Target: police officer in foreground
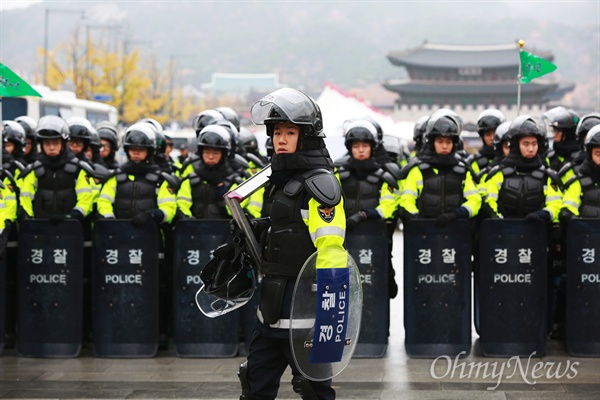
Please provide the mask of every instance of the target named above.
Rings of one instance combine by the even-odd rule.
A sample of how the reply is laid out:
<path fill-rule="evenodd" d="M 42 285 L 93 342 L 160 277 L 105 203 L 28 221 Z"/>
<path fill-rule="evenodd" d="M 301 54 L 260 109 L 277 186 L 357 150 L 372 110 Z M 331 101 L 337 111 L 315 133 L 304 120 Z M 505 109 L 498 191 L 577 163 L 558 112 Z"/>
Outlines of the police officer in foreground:
<path fill-rule="evenodd" d="M 346 221 L 340 184 L 333 174 L 333 163 L 325 146 L 321 112 L 315 101 L 300 91 L 286 87 L 272 93 L 255 104 L 251 110 L 253 123 L 266 125 L 268 137 L 272 138 L 275 152 L 272 159 L 272 173 L 265 192 L 273 199 L 270 218 L 271 226 L 267 235 L 263 266 L 258 321 L 250 346 L 248 359 L 240 368 L 239 376 L 242 384 L 242 394 L 240 399 L 276 399 L 281 377 L 288 366 L 292 369 L 294 391 L 300 394 L 303 399 L 335 399 L 335 392 L 331 385 L 331 379 L 318 382 L 308 380 L 301 375 L 295 365 L 291 352 L 289 336 L 291 298 L 295 281 L 305 260 L 317 250 L 330 247 L 343 249 Z"/>

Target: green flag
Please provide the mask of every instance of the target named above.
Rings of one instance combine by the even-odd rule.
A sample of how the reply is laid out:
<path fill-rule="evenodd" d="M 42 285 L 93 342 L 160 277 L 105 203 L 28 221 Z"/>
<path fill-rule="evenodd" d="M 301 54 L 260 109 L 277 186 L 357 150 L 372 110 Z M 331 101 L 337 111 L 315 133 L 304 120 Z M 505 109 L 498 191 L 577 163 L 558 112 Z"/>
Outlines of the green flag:
<path fill-rule="evenodd" d="M 7 97 L 30 96 L 43 97 L 37 92 L 31 86 L 6 66 L 0 63 L 0 97 Z"/>
<path fill-rule="evenodd" d="M 521 83 L 526 84 L 532 80 L 539 77 L 552 72 L 557 69 L 556 65 L 550 62 L 531 53 L 524 51 L 520 51 L 520 55 L 521 69 L 522 76 L 520 80 Z"/>

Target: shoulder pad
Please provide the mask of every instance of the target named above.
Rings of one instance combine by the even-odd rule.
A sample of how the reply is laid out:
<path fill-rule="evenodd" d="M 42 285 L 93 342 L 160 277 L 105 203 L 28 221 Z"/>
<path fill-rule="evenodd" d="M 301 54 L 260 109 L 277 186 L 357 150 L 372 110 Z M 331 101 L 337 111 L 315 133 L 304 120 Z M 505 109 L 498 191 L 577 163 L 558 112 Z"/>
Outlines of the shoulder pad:
<path fill-rule="evenodd" d="M 557 172 L 550 168 L 542 167 L 542 171 L 549 177 L 550 177 L 554 184 L 555 183 L 562 191 L 564 188 L 563 184 L 557 173 Z"/>
<path fill-rule="evenodd" d="M 514 174 L 515 172 L 515 168 L 510 166 L 503 166 L 501 169 L 502 172 L 504 176 L 508 176 Z"/>
<path fill-rule="evenodd" d="M 394 189 L 399 189 L 398 182 L 398 180 L 390 173 L 386 171 L 381 171 L 383 172 L 381 175 L 381 179 L 391 187 Z"/>
<path fill-rule="evenodd" d="M 487 181 L 492 178 L 495 174 L 502 170 L 502 169 L 501 165 L 497 165 L 491 169 L 488 173 L 486 177 L 486 181 Z"/>
<path fill-rule="evenodd" d="M 338 175 L 339 173 L 340 180 L 344 180 L 350 177 L 351 173 L 351 172 L 344 167 L 340 167 L 339 171 L 338 169 Z"/>
<path fill-rule="evenodd" d="M 164 180 L 168 182 L 168 183 L 174 191 L 178 191 L 180 184 L 181 181 L 175 176 L 171 174 L 165 172 L 161 172 L 160 174 Z"/>
<path fill-rule="evenodd" d="M 192 163 L 195 169 L 197 167 L 196 163 L 200 162 L 200 158 L 198 155 L 194 154 L 193 154 L 187 158 L 186 159 L 181 165 L 181 170 L 183 171 Z"/>
<path fill-rule="evenodd" d="M 263 161 L 253 153 L 247 153 L 246 155 L 246 159 L 251 162 L 255 164 L 258 167 L 262 169 L 265 165 Z"/>
<path fill-rule="evenodd" d="M 185 177 L 184 180 L 187 179 L 192 187 L 202 182 L 202 180 L 200 176 L 195 172 L 192 172 Z"/>
<path fill-rule="evenodd" d="M 574 167 L 572 162 L 570 161 L 563 165 L 557 173 L 559 178 L 562 179 L 565 174 L 571 169 Z"/>
<path fill-rule="evenodd" d="M 120 170 L 117 170 L 117 172 L 115 175 L 117 182 L 121 183 L 127 181 L 128 177 L 127 178 L 127 174 Z"/>
<path fill-rule="evenodd" d="M 85 169 L 84 165 L 88 167 L 88 168 L 92 168 L 91 167 L 88 163 L 78 160 L 76 157 L 72 157 L 64 166 L 64 171 L 68 173 L 78 173 L 80 168 Z"/>
<path fill-rule="evenodd" d="M 401 173 L 401 169 L 399 165 L 393 162 L 388 162 L 383 165 L 382 168 L 393 176 L 396 180 L 400 180 Z"/>
<path fill-rule="evenodd" d="M 161 172 L 162 171 L 158 170 L 156 171 L 147 173 L 145 176 L 145 179 L 150 182 L 154 182 L 155 183 L 159 181 L 159 179 Z"/>
<path fill-rule="evenodd" d="M 417 165 L 420 170 L 423 171 L 428 169 L 432 167 L 431 166 L 429 163 L 423 162 L 419 162 L 419 164 Z"/>
<path fill-rule="evenodd" d="M 341 200 L 342 194 L 341 185 L 332 172 L 324 169 L 317 169 L 304 180 L 304 186 L 310 195 L 320 204 L 326 207 L 335 207 Z"/>
<path fill-rule="evenodd" d="M 235 153 L 233 159 L 235 164 L 245 169 L 250 167 L 249 163 L 248 162 L 244 157 L 237 153 Z"/>
<path fill-rule="evenodd" d="M 409 173 L 412 168 L 418 165 L 419 161 L 418 157 L 414 157 L 409 160 L 409 162 L 402 168 L 401 173 L 401 175 L 399 180 L 405 180 Z"/>
<path fill-rule="evenodd" d="M 583 188 L 591 186 L 594 184 L 593 179 L 589 176 L 581 176 L 580 179 L 580 183 L 582 187 Z"/>
<path fill-rule="evenodd" d="M 35 168 L 40 166 L 42 165 L 40 161 L 36 160 L 36 161 L 28 165 L 22 172 L 22 178 L 23 178 L 33 171 L 34 171 Z"/>

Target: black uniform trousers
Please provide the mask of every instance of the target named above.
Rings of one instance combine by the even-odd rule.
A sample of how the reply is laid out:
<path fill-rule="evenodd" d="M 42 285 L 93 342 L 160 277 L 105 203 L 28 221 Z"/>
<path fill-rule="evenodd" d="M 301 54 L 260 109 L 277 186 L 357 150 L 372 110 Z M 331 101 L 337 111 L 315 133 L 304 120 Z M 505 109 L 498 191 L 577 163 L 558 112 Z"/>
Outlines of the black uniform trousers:
<path fill-rule="evenodd" d="M 288 365 L 291 367 L 293 376 L 299 376 L 300 373 L 295 365 L 291 351 L 289 337 L 272 337 L 265 334 L 265 327 L 259 322 L 256 323 L 262 326 L 256 326 L 250 347 L 247 364 L 247 379 L 250 390 L 250 400 L 271 400 L 276 398 L 280 384 L 280 380 Z M 335 400 L 335 390 L 331 387 L 332 379 L 319 382 L 309 381 L 319 400 Z M 288 333 L 287 329 L 281 331 Z"/>

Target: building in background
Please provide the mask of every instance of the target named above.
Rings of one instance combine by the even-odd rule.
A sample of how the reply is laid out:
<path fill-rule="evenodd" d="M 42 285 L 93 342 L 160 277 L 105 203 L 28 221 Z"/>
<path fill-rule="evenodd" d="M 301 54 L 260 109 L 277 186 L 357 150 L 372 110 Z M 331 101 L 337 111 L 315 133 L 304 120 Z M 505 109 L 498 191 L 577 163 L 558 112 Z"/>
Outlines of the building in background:
<path fill-rule="evenodd" d="M 394 66 L 404 67 L 409 78 L 384 81 L 382 85 L 388 90 L 397 93 L 400 97 L 395 101 L 393 117 L 397 120 L 415 120 L 440 108 L 450 108 L 462 116 L 466 124 L 475 123 L 480 112 L 487 108 L 496 108 L 503 112 L 509 120 L 517 116 L 517 95 L 518 89 L 517 78 L 519 66 L 519 47 L 517 42 L 508 44 L 490 45 L 458 45 L 436 44 L 424 42 L 421 46 L 404 51 L 391 51 L 387 57 Z M 574 84 L 561 85 L 553 79 L 536 79 L 530 83 L 521 85 L 521 114 L 541 115 L 551 102 L 559 102 L 563 96 L 574 89 Z M 550 52 L 533 49 L 533 53 L 549 61 L 553 61 L 553 56 Z"/>

